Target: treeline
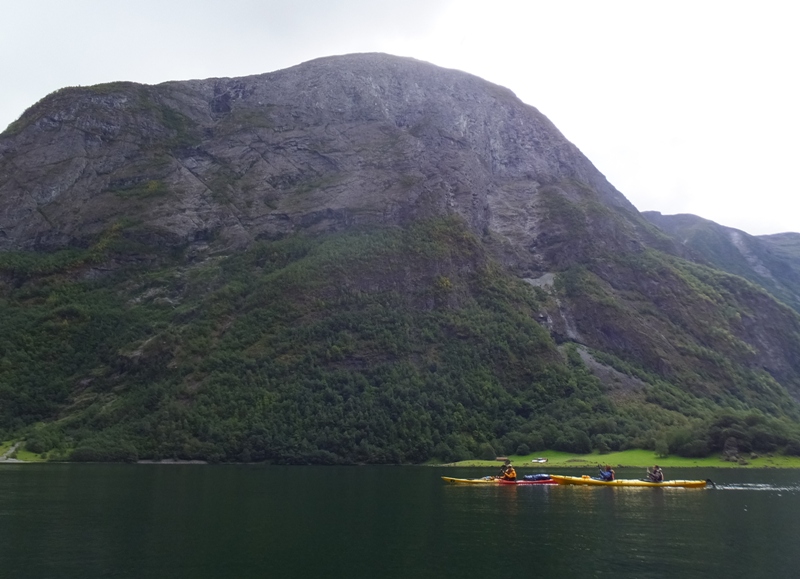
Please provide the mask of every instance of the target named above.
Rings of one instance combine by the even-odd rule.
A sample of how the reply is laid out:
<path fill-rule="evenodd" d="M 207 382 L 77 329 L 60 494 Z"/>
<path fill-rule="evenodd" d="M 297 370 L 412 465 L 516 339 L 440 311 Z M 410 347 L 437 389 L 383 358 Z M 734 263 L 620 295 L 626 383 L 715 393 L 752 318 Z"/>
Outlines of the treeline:
<path fill-rule="evenodd" d="M 178 259 L 150 269 L 127 266 L 94 280 L 82 275 L 80 256 L 15 255 L 0 262 L 0 312 L 6 328 L 0 337 L 0 426 L 2 438 L 25 437 L 27 449 L 51 458 L 90 461 L 128 461 L 163 458 L 320 464 L 409 463 L 527 453 L 550 448 L 576 453 L 646 447 L 689 456 L 720 451 L 731 437 L 745 450 L 796 452 L 800 436 L 790 419 L 758 412 L 738 413 L 692 396 L 664 381 L 653 386 L 650 399 L 616 400 L 586 368 L 574 344 L 556 345 L 537 320 L 553 298 L 507 275 L 486 256 L 476 238 L 455 218 L 399 229 L 355 231 L 323 237 L 295 237 L 255 244 L 250 250 L 190 267 Z"/>
<path fill-rule="evenodd" d="M 800 456 L 800 430 L 797 425 L 787 421 L 768 417 L 760 413 L 754 412 L 734 414 L 728 411 L 720 411 L 718 415 L 708 421 L 667 431 L 662 438 L 656 441 L 653 449 L 661 455 L 674 454 L 686 457 L 704 457 L 714 453 L 730 452 L 733 456 L 742 453 L 768 453 L 781 452 L 788 455 Z"/>

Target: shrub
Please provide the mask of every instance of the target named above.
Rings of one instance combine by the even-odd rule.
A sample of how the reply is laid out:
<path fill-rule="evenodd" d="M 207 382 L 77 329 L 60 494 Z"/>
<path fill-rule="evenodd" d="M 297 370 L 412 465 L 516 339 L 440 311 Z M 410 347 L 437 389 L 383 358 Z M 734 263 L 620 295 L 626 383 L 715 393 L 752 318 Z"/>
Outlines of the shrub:
<path fill-rule="evenodd" d="M 528 437 L 528 441 L 527 443 L 530 450 L 533 451 L 541 450 L 546 448 L 544 441 L 541 435 L 537 434 L 533 434 Z"/>
<path fill-rule="evenodd" d="M 483 460 L 494 460 L 497 454 L 494 448 L 490 443 L 484 443 L 479 446 L 478 453 L 478 457 Z"/>
<path fill-rule="evenodd" d="M 32 438 L 25 441 L 25 449 L 32 453 L 37 454 L 42 454 L 48 450 L 44 445 L 42 441 L 36 438 Z"/>
<path fill-rule="evenodd" d="M 687 428 L 681 427 L 672 430 L 668 433 L 665 440 L 668 447 L 668 453 L 682 455 L 681 450 L 692 442 L 695 438 L 694 434 Z"/>
<path fill-rule="evenodd" d="M 677 449 L 676 453 L 677 455 L 689 458 L 700 458 L 708 456 L 711 451 L 708 442 L 704 440 L 694 440 Z"/>
<path fill-rule="evenodd" d="M 595 435 L 592 439 L 592 445 L 599 453 L 604 454 L 609 453 L 611 449 L 607 441 L 605 436 L 601 435 Z"/>
<path fill-rule="evenodd" d="M 591 442 L 587 434 L 584 432 L 573 429 L 569 429 L 562 434 L 555 442 L 554 447 L 557 450 L 577 454 L 587 454 L 591 452 Z"/>
<path fill-rule="evenodd" d="M 70 460 L 76 462 L 136 462 L 138 459 L 138 453 L 136 449 L 131 443 L 112 444 L 108 446 L 101 445 L 87 444 L 80 446 L 73 450 L 69 457 Z"/>
<path fill-rule="evenodd" d="M 800 440 L 791 440 L 786 446 L 784 450 L 784 454 L 791 456 L 800 456 Z"/>

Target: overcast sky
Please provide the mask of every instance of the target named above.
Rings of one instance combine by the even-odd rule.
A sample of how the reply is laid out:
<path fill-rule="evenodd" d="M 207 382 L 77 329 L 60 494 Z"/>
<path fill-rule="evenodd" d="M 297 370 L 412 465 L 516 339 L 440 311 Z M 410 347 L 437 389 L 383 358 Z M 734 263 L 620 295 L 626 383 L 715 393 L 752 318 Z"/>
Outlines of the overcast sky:
<path fill-rule="evenodd" d="M 641 210 L 694 214 L 755 234 L 800 231 L 800 190 L 795 174 L 800 158 L 800 32 L 800 8 L 789 1 L 673 0 L 669 2 L 574 0 L 214 0 L 0 0 L 3 27 L 0 36 L 0 129 L 5 127 L 36 101 L 60 87 L 123 80 L 147 82 L 266 73 L 326 55 L 377 51 L 418 58 L 444 67 L 457 68 L 510 88 L 525 102 L 538 108 Z"/>

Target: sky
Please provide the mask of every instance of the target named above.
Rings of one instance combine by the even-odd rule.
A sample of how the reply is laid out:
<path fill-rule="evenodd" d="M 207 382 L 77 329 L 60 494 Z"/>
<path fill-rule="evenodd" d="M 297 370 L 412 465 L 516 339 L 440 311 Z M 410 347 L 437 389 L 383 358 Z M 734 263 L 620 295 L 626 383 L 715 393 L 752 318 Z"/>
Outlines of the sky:
<path fill-rule="evenodd" d="M 689 213 L 756 235 L 800 230 L 800 189 L 795 173 L 800 154 L 800 6 L 786 0 L 672 0 L 668 2 L 572 0 L 220 0 L 0 0 L 0 130 L 13 121 L 29 106 L 57 88 L 122 80 L 149 83 L 197 78 L 240 76 L 274 71 L 324 56 L 357 52 L 387 52 L 465 71 L 506 87 L 547 116 L 639 210 L 656 210 L 666 214 Z"/>

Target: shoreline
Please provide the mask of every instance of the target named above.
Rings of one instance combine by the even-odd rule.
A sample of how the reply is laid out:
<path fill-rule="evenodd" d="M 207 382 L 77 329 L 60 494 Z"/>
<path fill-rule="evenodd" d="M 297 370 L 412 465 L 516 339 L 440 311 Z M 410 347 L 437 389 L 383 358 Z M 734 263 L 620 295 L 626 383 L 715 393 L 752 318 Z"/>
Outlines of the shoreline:
<path fill-rule="evenodd" d="M 615 468 L 646 468 L 656 464 L 666 468 L 771 469 L 800 469 L 800 456 L 748 454 L 733 462 L 724 460 L 720 454 L 702 458 L 688 458 L 676 456 L 658 457 L 653 451 L 635 449 L 604 454 L 594 453 L 586 455 L 577 455 L 556 451 L 542 451 L 524 456 L 516 455 L 503 456 L 490 460 L 473 459 L 447 463 L 429 461 L 425 463 L 415 464 L 381 465 L 382 466 L 429 466 L 449 468 L 496 468 L 499 460 L 510 459 L 517 469 L 534 470 L 545 470 L 562 468 L 577 469 L 595 469 L 598 464 L 608 464 Z M 30 453 L 20 450 L 21 440 L 4 446 L 4 450 L 0 455 L 0 464 L 80 464 L 67 460 L 50 460 L 36 456 L 36 460 L 25 460 Z M 169 458 L 167 459 L 141 459 L 131 463 L 119 462 L 92 462 L 91 464 L 193 465 L 209 465 L 207 460 L 184 460 Z M 242 465 L 269 464 L 265 463 L 219 462 L 220 465 Z M 23 457 L 10 458 L 14 451 L 22 452 Z"/>

